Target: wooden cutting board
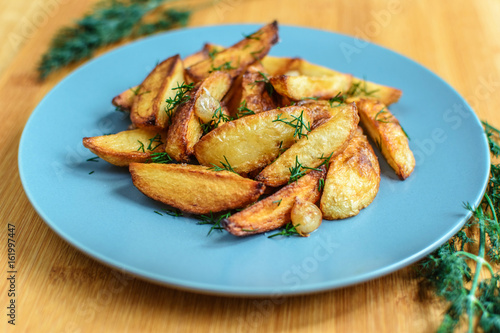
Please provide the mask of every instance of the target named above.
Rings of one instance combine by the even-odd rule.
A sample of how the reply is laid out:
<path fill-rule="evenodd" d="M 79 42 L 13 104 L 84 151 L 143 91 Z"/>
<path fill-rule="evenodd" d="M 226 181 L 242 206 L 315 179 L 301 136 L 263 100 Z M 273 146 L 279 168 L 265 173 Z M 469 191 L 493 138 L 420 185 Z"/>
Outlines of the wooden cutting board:
<path fill-rule="evenodd" d="M 43 82 L 37 81 L 35 69 L 38 60 L 56 31 L 82 15 L 96 1 L 84 0 L 17 0 L 0 3 L 0 39 L 4 41 L 0 54 L 0 157 L 0 210 L 3 277 L 8 277 L 6 261 L 7 226 L 10 222 L 16 229 L 16 326 L 7 324 L 8 289 L 10 285 L 6 278 L 0 279 L 0 305 L 4 308 L 0 327 L 8 332 L 133 332 L 163 331 L 186 332 L 196 331 L 223 332 L 433 332 L 439 326 L 445 306 L 436 299 L 419 291 L 418 282 L 412 266 L 379 279 L 347 288 L 312 295 L 292 297 L 276 302 L 270 300 L 206 296 L 172 289 L 145 282 L 104 266 L 78 251 L 59 238 L 39 217 L 27 199 L 21 185 L 17 168 L 17 150 L 23 127 L 31 112 L 50 89 L 77 66 L 60 71 Z M 266 1 L 221 0 L 205 2 L 205 7 L 195 12 L 188 25 L 192 26 L 252 22 L 268 22 L 276 18 L 280 23 L 318 28 L 364 38 L 408 56 L 432 70 L 448 82 L 468 100 L 480 118 L 500 126 L 500 62 L 500 2 L 495 0 L 414 1 L 350 0 L 286 0 Z M 188 0 L 184 5 L 196 3 Z"/>

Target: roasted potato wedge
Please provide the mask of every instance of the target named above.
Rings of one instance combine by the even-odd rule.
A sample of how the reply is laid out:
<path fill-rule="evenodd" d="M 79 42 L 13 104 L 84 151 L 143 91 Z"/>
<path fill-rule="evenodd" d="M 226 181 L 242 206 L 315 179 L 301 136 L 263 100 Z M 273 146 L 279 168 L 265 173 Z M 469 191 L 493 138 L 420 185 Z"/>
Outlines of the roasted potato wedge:
<path fill-rule="evenodd" d="M 186 212 L 197 214 L 205 214 L 243 207 L 256 201 L 266 188 L 262 183 L 245 178 L 228 171 L 213 171 L 204 166 L 183 164 L 131 163 L 129 167 L 133 183 L 142 193 L 151 198 Z"/>
<path fill-rule="evenodd" d="M 224 47 L 218 45 L 207 43 L 206 42 L 201 50 L 193 54 L 189 55 L 183 59 L 183 64 L 185 68 L 189 67 L 204 60 L 208 59 L 215 54 L 225 49 Z"/>
<path fill-rule="evenodd" d="M 228 73 L 217 71 L 211 73 L 202 83 L 196 95 L 195 93 L 195 102 L 194 109 L 195 113 L 203 123 L 207 123 L 217 118 L 215 113 L 220 107 L 222 112 L 221 104 L 220 103 L 222 99 L 231 87 L 232 79 Z M 228 116 L 227 111 L 226 112 L 226 116 Z"/>
<path fill-rule="evenodd" d="M 415 161 L 414 156 L 409 147 L 408 137 L 396 118 L 383 103 L 373 100 L 362 99 L 356 102 L 361 120 L 362 125 L 371 139 L 375 142 L 388 163 L 395 171 L 401 180 L 408 178 L 413 171 L 415 166 Z"/>
<path fill-rule="evenodd" d="M 268 186 L 274 187 L 286 184 L 293 175 L 292 173 L 298 174 L 307 172 L 325 162 L 325 158 L 332 158 L 343 151 L 354 134 L 359 122 L 359 118 L 355 104 L 338 106 L 338 112 L 330 119 L 310 132 L 307 137 L 303 137 L 277 158 L 274 162 L 263 169 L 256 179 L 263 182 Z"/>
<path fill-rule="evenodd" d="M 380 181 L 380 169 L 377 157 L 374 152 L 362 130 L 358 127 L 353 137 L 344 151 L 332 160 L 327 174 L 321 199 L 320 207 L 324 218 L 330 220 L 347 218 L 358 214 L 360 210 L 368 206 L 374 199 L 378 192 Z"/>
<path fill-rule="evenodd" d="M 224 47 L 214 44 L 206 43 L 202 50 L 188 56 L 182 60 L 184 68 L 191 66 L 199 62 L 210 58 L 210 56 L 218 52 L 222 51 Z M 132 107 L 134 100 L 135 96 L 141 94 L 141 90 L 140 85 L 138 85 L 126 90 L 121 93 L 113 98 L 112 104 L 124 111 L 129 111 Z"/>
<path fill-rule="evenodd" d="M 83 145 L 95 154 L 104 160 L 112 164 L 119 166 L 127 166 L 133 162 L 146 162 L 150 158 L 152 153 L 164 151 L 166 134 L 146 129 L 135 129 L 120 132 L 115 134 L 83 138 Z"/>
<path fill-rule="evenodd" d="M 261 61 L 266 73 L 269 73 L 270 76 L 283 75 L 292 70 L 295 70 L 295 68 L 292 68 L 296 62 L 300 60 L 300 58 L 296 58 L 278 57 L 266 55 Z"/>
<path fill-rule="evenodd" d="M 170 156 L 178 161 L 187 162 L 194 153 L 194 146 L 199 140 L 203 134 L 201 123 L 197 115 L 197 108 L 212 107 L 203 103 L 206 98 L 205 94 L 210 95 L 218 104 L 229 88 L 231 83 L 231 77 L 226 73 L 217 71 L 212 73 L 204 80 L 190 93 L 190 99 L 185 103 L 179 106 L 172 120 L 172 123 L 168 131 L 166 148 L 165 150 Z"/>
<path fill-rule="evenodd" d="M 132 123 L 139 127 L 155 128 L 160 130 L 168 127 L 171 115 L 167 114 L 166 109 L 167 104 L 166 100 L 174 98 L 177 92 L 176 88 L 184 82 L 184 69 L 179 54 L 164 61 L 156 66 L 153 70 L 146 78 L 141 85 L 141 92 L 135 96 L 130 115 Z"/>
<path fill-rule="evenodd" d="M 296 128 L 282 121 L 295 122 L 297 117 L 310 126 L 312 120 L 309 115 L 306 107 L 291 106 L 275 110 L 268 111 L 244 117 L 227 123 L 213 130 L 202 138 L 195 146 L 195 155 L 199 163 L 206 166 L 215 165 L 222 167 L 222 163 L 229 163 L 236 173 L 247 173 L 263 167 L 272 161 L 283 151 L 292 145 L 299 137 L 307 134 L 306 126 Z M 301 131 L 296 133 L 296 129 Z"/>
<path fill-rule="evenodd" d="M 221 223 L 227 231 L 236 236 L 245 236 L 268 231 L 281 227 L 291 221 L 291 217 L 290 213 L 295 202 L 295 199 L 298 198 L 304 201 L 315 202 L 319 199 L 320 195 L 319 189 L 319 181 L 324 178 L 326 172 L 323 166 L 321 169 L 312 171 L 308 174 L 286 186 L 270 196 L 241 211 L 222 221 Z"/>
<path fill-rule="evenodd" d="M 134 102 L 135 96 L 139 94 L 140 92 L 140 85 L 138 85 L 124 91 L 112 99 L 112 104 L 118 108 L 120 108 L 120 110 L 129 112 Z"/>
<path fill-rule="evenodd" d="M 265 73 L 261 72 L 248 72 L 242 76 L 242 92 L 240 102 L 240 106 L 238 112 L 238 117 L 252 112 L 257 113 L 274 109 L 278 106 L 270 94 L 269 88 L 266 84 L 267 77 Z"/>
<path fill-rule="evenodd" d="M 186 69 L 186 74 L 192 81 L 197 82 L 202 80 L 208 76 L 212 71 L 217 70 L 225 71 L 230 74 L 232 78 L 242 74 L 247 66 L 264 57 L 269 51 L 272 45 L 278 41 L 278 27 L 276 21 L 263 27 L 256 32 L 248 36 L 234 45 L 216 54 L 209 59 L 200 62 Z"/>
<path fill-rule="evenodd" d="M 313 77 L 303 75 L 291 76 L 286 75 L 274 76 L 269 79 L 274 88 L 278 94 L 283 95 L 294 101 L 299 101 L 308 98 L 330 99 L 331 98 L 344 93 L 348 91 L 351 85 L 352 79 L 352 75 L 346 74 L 340 74 L 335 76 Z"/>

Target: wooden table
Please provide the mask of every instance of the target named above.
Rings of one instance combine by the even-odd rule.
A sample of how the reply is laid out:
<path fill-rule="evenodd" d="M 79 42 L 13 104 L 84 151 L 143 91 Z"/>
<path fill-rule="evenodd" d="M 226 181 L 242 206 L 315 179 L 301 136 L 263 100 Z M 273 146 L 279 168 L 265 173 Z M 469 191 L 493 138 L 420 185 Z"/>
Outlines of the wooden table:
<path fill-rule="evenodd" d="M 246 332 L 283 331 L 306 332 L 433 332 L 438 327 L 445 307 L 436 298 L 421 298 L 412 266 L 382 278 L 347 288 L 311 295 L 286 298 L 279 305 L 260 299 L 251 299 L 207 296 L 166 288 L 125 275 L 97 262 L 78 251 L 57 236 L 35 212 L 23 191 L 16 166 L 18 145 L 23 127 L 33 109 L 50 89 L 77 66 L 58 72 L 42 83 L 37 81 L 34 69 L 39 58 L 56 30 L 82 15 L 92 4 L 94 0 L 17 0 L 0 3 L 0 39 L 4 41 L 0 54 L 0 143 L 0 167 L 2 270 L 6 272 L 5 248 L 7 223 L 15 223 L 17 230 L 17 311 L 16 326 L 7 325 L 6 313 L 8 285 L 4 273 L 0 283 L 1 327 L 10 332 L 122 332 L 173 331 Z M 358 36 L 394 50 L 417 61 L 432 70 L 449 83 L 470 102 L 480 118 L 500 127 L 500 99 L 496 98 L 500 90 L 500 2 L 496 0 L 401 1 L 365 0 L 292 0 L 268 1 L 220 0 L 195 13 L 188 25 L 193 26 L 246 22 L 268 22 L 276 18 L 280 23 L 312 27 Z"/>

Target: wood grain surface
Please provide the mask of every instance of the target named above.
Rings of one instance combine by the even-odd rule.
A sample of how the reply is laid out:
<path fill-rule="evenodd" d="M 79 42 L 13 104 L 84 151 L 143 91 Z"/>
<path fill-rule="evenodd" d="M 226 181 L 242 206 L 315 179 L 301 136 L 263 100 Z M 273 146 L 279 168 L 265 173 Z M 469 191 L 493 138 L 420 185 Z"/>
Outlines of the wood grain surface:
<path fill-rule="evenodd" d="M 56 73 L 43 82 L 37 81 L 35 69 L 38 61 L 56 30 L 82 15 L 96 1 L 82 0 L 18 0 L 0 2 L 0 39 L 4 42 L 0 52 L 0 193 L 1 249 L 2 277 L 0 281 L 1 331 L 12 332 L 323 332 L 434 332 L 439 325 L 445 307 L 436 298 L 422 295 L 412 266 L 373 281 L 342 289 L 311 295 L 277 299 L 259 299 L 216 297 L 175 290 L 146 282 L 109 268 L 79 252 L 56 235 L 36 213 L 23 191 L 17 168 L 17 150 L 23 127 L 32 111 L 51 88 L 73 70 L 77 65 Z M 267 22 L 276 19 L 282 24 L 312 27 L 364 38 L 396 51 L 424 65 L 447 81 L 467 99 L 480 118 L 500 127 L 500 38 L 500 0 L 391 1 L 375 0 L 312 0 L 308 1 L 294 0 L 221 0 L 207 2 L 205 7 L 195 13 L 189 22 L 190 26 L 251 22 Z M 16 224 L 17 234 L 16 326 L 7 325 L 8 288 L 6 259 L 7 223 Z M 420 106 L 425 108 L 425 95 Z"/>

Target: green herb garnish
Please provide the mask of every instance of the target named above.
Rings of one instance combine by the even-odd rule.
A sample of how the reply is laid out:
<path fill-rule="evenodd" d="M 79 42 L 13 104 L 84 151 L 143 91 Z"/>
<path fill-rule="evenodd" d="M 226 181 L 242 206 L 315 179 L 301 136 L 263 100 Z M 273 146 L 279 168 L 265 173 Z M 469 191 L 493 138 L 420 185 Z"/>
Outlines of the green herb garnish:
<path fill-rule="evenodd" d="M 346 94 L 348 96 L 357 96 L 362 95 L 368 97 L 374 94 L 380 90 L 376 89 L 369 91 L 367 87 L 366 79 L 364 77 L 363 80 L 352 84 L 350 88 Z"/>
<path fill-rule="evenodd" d="M 247 107 L 247 103 L 245 99 L 244 101 L 242 101 L 240 105 L 237 109 L 237 118 L 239 118 L 250 115 L 254 115 L 256 113 Z"/>
<path fill-rule="evenodd" d="M 212 63 L 211 68 L 211 70 L 209 70 L 209 73 L 211 73 L 215 71 L 221 71 L 235 69 L 238 67 L 233 67 L 231 64 L 232 61 L 228 61 L 217 67 L 214 67 Z"/>
<path fill-rule="evenodd" d="M 321 169 L 319 168 L 313 168 L 304 166 L 299 162 L 298 157 L 297 155 L 296 158 L 294 166 L 290 167 L 289 169 L 290 173 L 290 177 L 288 183 L 289 184 L 296 181 L 300 178 L 306 174 L 306 170 L 312 170 L 321 171 Z"/>
<path fill-rule="evenodd" d="M 194 83 L 187 84 L 183 83 L 180 86 L 178 82 L 176 87 L 171 90 L 176 90 L 176 94 L 173 99 L 169 97 L 166 101 L 167 105 L 165 107 L 165 111 L 169 119 L 169 123 L 171 123 L 171 119 L 174 111 L 176 107 L 190 100 L 190 96 L 188 94 L 194 87 Z"/>
<path fill-rule="evenodd" d="M 329 99 L 328 101 L 330 105 L 330 107 L 337 107 L 345 103 L 345 96 L 340 92 L 338 92 L 335 96 Z M 339 103 L 336 105 L 332 104 L 334 103 Z"/>
<path fill-rule="evenodd" d="M 292 236 L 300 236 L 296 229 L 296 227 L 295 225 L 294 227 L 292 223 L 287 223 L 281 231 L 276 233 L 269 236 L 267 237 L 270 238 L 276 237 L 279 236 L 289 237 Z"/>
<path fill-rule="evenodd" d="M 142 149 L 142 152 L 145 152 L 144 144 L 139 140 L 136 141 L 140 144 L 140 145 L 138 149 L 137 150 L 137 151 L 141 151 Z"/>
<path fill-rule="evenodd" d="M 163 144 L 163 143 L 161 140 L 161 136 L 158 132 L 153 138 L 149 139 L 149 144 L 146 150 L 153 151 L 157 148 Z"/>
<path fill-rule="evenodd" d="M 92 11 L 77 21 L 74 25 L 60 29 L 51 43 L 50 47 L 42 57 L 38 66 L 39 77 L 43 79 L 53 72 L 72 63 L 92 57 L 97 50 L 105 46 L 116 43 L 127 38 L 135 38 L 179 26 L 185 26 L 190 16 L 190 11 L 185 11 L 173 9 L 164 10 L 160 7 L 170 1 L 162 0 L 113 0 L 99 2 Z M 143 18 L 150 13 L 155 16 L 150 23 L 143 22 Z"/>
<path fill-rule="evenodd" d="M 231 166 L 225 155 L 222 157 L 224 157 L 225 163 L 221 161 L 219 162 L 222 166 L 223 167 L 219 167 L 219 166 L 212 163 L 210 163 L 214 166 L 208 169 L 210 170 L 217 171 L 229 171 L 237 174 Z"/>
<path fill-rule="evenodd" d="M 203 225 L 209 224 L 212 225 L 212 226 L 208 232 L 207 235 L 208 236 L 215 230 L 221 231 L 224 229 L 221 225 L 222 220 L 229 218 L 231 215 L 231 213 L 227 213 L 222 215 L 215 215 L 211 212 L 210 211 L 210 215 L 201 215 L 197 217 L 200 221 L 199 220 L 198 224 Z"/>
<path fill-rule="evenodd" d="M 156 153 L 152 153 L 148 162 L 151 163 L 158 163 L 163 164 L 174 163 L 175 161 L 165 152 L 154 152 Z"/>
<path fill-rule="evenodd" d="M 467 319 L 468 332 L 473 332 L 479 330 L 486 332 L 495 332 L 500 331 L 500 271 L 493 269 L 493 264 L 500 264 L 500 227 L 498 219 L 500 211 L 500 164 L 492 164 L 490 170 L 490 177 L 487 189 L 482 201 L 478 207 L 473 207 L 468 203 L 463 206 L 472 213 L 472 217 L 455 236 L 422 261 L 418 266 L 419 272 L 423 279 L 423 286 L 426 290 L 430 287 L 439 296 L 445 299 L 449 305 L 438 332 L 450 332 L 457 328 L 463 317 Z M 478 248 L 474 250 L 477 254 L 472 253 L 470 245 L 477 242 L 471 235 L 472 230 L 477 230 L 479 237 Z M 491 138 L 495 145 L 490 145 L 490 150 L 495 157 L 499 157 L 498 151 L 495 147 L 499 138 Z M 497 129 L 485 124 L 485 133 L 500 133 Z M 476 264 L 474 270 L 467 264 L 470 259 Z M 486 274 L 490 278 L 481 278 L 482 273 Z"/>
<path fill-rule="evenodd" d="M 274 201 L 271 203 L 276 203 L 278 207 L 279 205 L 280 207 L 280 205 L 282 201 L 282 199 Z"/>
<path fill-rule="evenodd" d="M 280 117 L 284 114 L 278 114 L 277 118 L 272 121 L 273 122 L 281 122 L 286 124 L 294 128 L 295 129 L 293 137 L 297 136 L 300 140 L 303 136 L 307 137 L 307 134 L 304 134 L 304 132 L 308 132 L 311 130 L 311 126 L 310 122 L 305 123 L 303 116 L 304 111 L 302 110 L 299 116 L 297 117 L 291 114 L 289 115 L 294 119 L 290 121 L 289 122 L 288 118 L 282 118 Z"/>

